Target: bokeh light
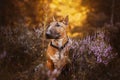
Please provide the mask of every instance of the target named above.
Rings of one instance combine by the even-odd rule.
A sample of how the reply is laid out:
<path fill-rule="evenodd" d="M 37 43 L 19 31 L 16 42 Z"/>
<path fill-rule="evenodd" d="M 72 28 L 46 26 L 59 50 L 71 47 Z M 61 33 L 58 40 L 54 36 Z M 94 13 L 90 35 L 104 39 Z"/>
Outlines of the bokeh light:
<path fill-rule="evenodd" d="M 61 16 L 65 17 L 67 14 L 69 17 L 70 28 L 72 29 L 76 27 L 81 27 L 85 21 L 87 17 L 87 12 L 88 14 L 89 10 L 87 7 L 81 5 L 82 0 L 52 0 L 52 2 L 50 4 L 50 8 L 52 12 L 53 14 L 54 12 L 57 16 Z M 68 32 L 69 36 L 74 37 L 82 34 L 77 33 L 73 34 L 69 33 Z"/>

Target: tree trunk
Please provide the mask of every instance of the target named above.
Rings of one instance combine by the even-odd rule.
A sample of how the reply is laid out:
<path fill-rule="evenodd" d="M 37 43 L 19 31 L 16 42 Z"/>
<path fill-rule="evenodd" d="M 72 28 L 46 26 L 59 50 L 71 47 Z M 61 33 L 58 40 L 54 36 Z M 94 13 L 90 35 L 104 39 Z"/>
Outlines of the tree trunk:
<path fill-rule="evenodd" d="M 110 22 L 113 27 L 114 23 L 114 12 L 115 0 L 112 0 L 112 5 L 111 10 L 112 8 L 111 13 L 111 18 Z"/>

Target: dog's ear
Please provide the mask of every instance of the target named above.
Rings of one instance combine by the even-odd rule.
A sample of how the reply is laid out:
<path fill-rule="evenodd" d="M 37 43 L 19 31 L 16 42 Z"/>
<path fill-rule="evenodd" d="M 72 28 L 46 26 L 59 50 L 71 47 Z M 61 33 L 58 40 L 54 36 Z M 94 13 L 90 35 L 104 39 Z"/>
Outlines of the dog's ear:
<path fill-rule="evenodd" d="M 68 25 L 69 21 L 69 16 L 67 15 L 64 20 L 65 21 L 63 21 L 65 25 Z"/>
<path fill-rule="evenodd" d="M 55 17 L 53 15 L 53 21 L 56 21 Z"/>

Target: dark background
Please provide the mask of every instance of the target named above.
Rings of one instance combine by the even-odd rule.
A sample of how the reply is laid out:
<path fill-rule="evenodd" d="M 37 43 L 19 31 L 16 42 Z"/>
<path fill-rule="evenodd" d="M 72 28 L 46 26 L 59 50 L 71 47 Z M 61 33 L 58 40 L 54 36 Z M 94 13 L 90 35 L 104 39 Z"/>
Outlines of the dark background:
<path fill-rule="evenodd" d="M 52 13 L 49 6 L 52 1 L 53 0 L 0 0 L 0 80 L 46 80 L 48 79 L 47 74 L 46 75 L 47 70 L 44 66 L 45 62 L 45 53 L 49 40 L 46 40 L 44 34 L 44 27 L 46 27 L 49 23 L 51 21 L 51 17 L 55 15 L 58 16 L 54 13 Z M 85 22 L 82 27 L 83 28 L 77 28 L 75 27 L 70 33 L 81 32 L 83 33 L 83 37 L 77 36 L 72 39 L 74 43 L 72 47 L 73 47 L 70 51 L 70 58 L 72 62 L 71 64 L 67 65 L 63 72 L 58 78 L 58 80 L 112 80 L 120 80 L 120 1 L 118 0 L 82 0 L 82 4 L 79 5 L 81 5 L 89 8 L 90 12 L 88 13 L 87 14 L 87 18 Z M 89 51 L 88 46 L 92 46 L 93 45 L 88 45 L 92 42 L 98 41 L 96 40 L 99 40 L 98 44 L 102 42 L 103 41 L 105 45 L 109 44 L 112 48 L 112 52 L 109 54 L 117 55 L 109 61 L 107 65 L 101 62 L 102 63 L 97 63 L 96 58 L 96 56 L 92 54 L 88 54 L 90 50 Z M 105 31 L 105 35 L 102 39 L 96 36 L 100 34 Z M 92 37 L 96 37 L 91 40 L 91 41 L 88 40 L 90 35 Z M 84 41 L 88 41 L 88 44 L 83 44 Z M 46 14 L 48 14 L 47 18 L 49 19 L 46 22 Z M 98 30 L 100 30 L 100 33 L 97 33 Z M 83 50 L 80 49 L 84 46 Z M 107 58 L 103 58 L 104 61 Z M 84 54 L 80 53 L 83 51 Z"/>

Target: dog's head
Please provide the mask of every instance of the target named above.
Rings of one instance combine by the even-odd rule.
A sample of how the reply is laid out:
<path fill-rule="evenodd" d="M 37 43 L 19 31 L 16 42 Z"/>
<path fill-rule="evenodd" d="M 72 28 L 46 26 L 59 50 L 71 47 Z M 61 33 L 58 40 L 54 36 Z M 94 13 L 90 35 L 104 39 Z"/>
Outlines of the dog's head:
<path fill-rule="evenodd" d="M 68 17 L 67 15 L 63 21 L 56 21 L 53 17 L 53 22 L 50 23 L 46 30 L 46 38 L 49 39 L 60 39 L 64 37 L 65 35 L 66 37 L 66 29 L 68 25 Z"/>

